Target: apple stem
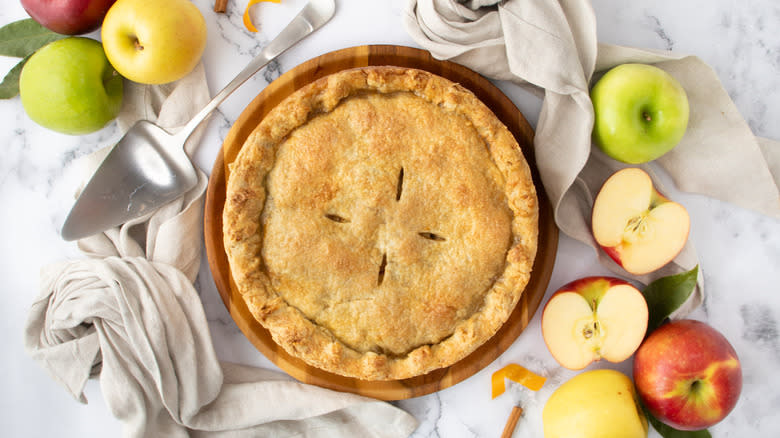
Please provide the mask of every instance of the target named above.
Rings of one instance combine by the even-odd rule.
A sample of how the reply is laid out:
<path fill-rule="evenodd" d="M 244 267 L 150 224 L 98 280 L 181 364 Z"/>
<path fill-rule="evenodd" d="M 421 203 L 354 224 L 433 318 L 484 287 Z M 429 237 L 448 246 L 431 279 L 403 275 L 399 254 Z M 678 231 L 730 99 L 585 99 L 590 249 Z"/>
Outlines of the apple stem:
<path fill-rule="evenodd" d="M 643 115 L 644 119 L 649 122 L 650 121 L 652 120 L 651 116 L 646 112 L 644 112 Z"/>
<path fill-rule="evenodd" d="M 697 394 L 699 390 L 701 385 L 701 381 L 697 380 L 695 380 L 691 383 L 690 387 L 690 391 L 695 394 L 696 392 Z"/>
<path fill-rule="evenodd" d="M 142 51 L 144 50 L 144 47 L 136 37 L 134 40 L 134 45 L 137 50 Z"/>

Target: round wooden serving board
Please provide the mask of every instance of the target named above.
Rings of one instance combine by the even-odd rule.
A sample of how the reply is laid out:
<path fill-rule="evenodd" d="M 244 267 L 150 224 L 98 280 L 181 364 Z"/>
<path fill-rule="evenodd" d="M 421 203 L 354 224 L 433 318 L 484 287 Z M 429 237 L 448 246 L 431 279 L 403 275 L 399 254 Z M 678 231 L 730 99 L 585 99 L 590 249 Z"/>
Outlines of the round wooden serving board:
<path fill-rule="evenodd" d="M 225 138 L 220 155 L 216 159 L 208 186 L 204 220 L 205 242 L 209 264 L 218 290 L 234 321 L 251 342 L 270 360 L 293 377 L 302 382 L 336 390 L 355 393 L 384 400 L 399 400 L 428 394 L 451 386 L 473 375 L 489 364 L 509 347 L 531 320 L 543 297 L 551 275 L 557 249 L 558 233 L 552 217 L 552 211 L 535 167 L 533 148 L 533 130 L 511 101 L 489 81 L 465 67 L 449 62 L 436 60 L 426 51 L 408 47 L 383 45 L 353 47 L 325 54 L 295 67 L 270 84 L 246 107 Z M 466 358 L 449 367 L 410 379 L 386 381 L 365 381 L 336 375 L 311 366 L 290 355 L 272 340 L 270 335 L 251 314 L 234 286 L 223 244 L 222 215 L 226 192 L 227 164 L 234 159 L 245 140 L 267 113 L 283 99 L 299 88 L 319 78 L 345 69 L 372 65 L 390 65 L 422 69 L 459 83 L 473 92 L 505 123 L 516 138 L 532 168 L 539 197 L 540 212 L 538 251 L 530 281 L 513 313 L 496 335 Z"/>

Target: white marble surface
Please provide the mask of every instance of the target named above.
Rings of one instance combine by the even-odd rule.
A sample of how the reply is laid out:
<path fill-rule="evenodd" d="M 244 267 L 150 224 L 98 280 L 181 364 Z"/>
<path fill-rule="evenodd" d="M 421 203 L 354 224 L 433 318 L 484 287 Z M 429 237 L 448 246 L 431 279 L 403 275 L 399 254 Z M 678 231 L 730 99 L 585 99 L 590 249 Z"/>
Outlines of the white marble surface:
<path fill-rule="evenodd" d="M 37 126 L 26 117 L 18 99 L 0 102 L 0 224 L 2 296 L 0 342 L 4 347 L 0 368 L 0 434 L 7 436 L 119 436 L 122 428 L 106 409 L 96 380 L 87 385 L 88 405 L 78 404 L 23 352 L 22 331 L 30 303 L 38 292 L 38 271 L 47 263 L 79 255 L 74 244 L 61 241 L 58 230 L 72 203 L 72 194 L 80 179 L 74 160 L 114 141 L 119 135 L 115 125 L 82 138 L 59 135 Z M 690 194 L 671 193 L 690 210 L 693 222 L 691 237 L 700 255 L 708 296 L 706 303 L 692 315 L 715 326 L 733 343 L 743 363 L 744 391 L 736 408 L 726 420 L 711 429 L 713 436 L 776 436 L 780 426 L 780 380 L 776 374 L 780 364 L 780 225 L 778 221 L 715 200 Z M 665 0 L 641 3 L 616 0 L 596 0 L 595 5 L 600 41 L 696 54 L 715 69 L 735 103 L 757 135 L 780 140 L 780 5 L 774 0 L 739 2 L 723 0 Z M 434 394 L 396 403 L 421 421 L 413 437 L 494 437 L 500 434 L 512 406 L 521 402 L 528 413 L 519 422 L 515 436 L 541 437 L 541 406 L 557 384 L 575 373 L 559 369 L 541 341 L 538 312 L 528 328 L 502 356 L 483 371 L 453 387 Z M 196 162 L 208 172 L 229 127 L 247 103 L 273 79 L 300 62 L 335 49 L 371 43 L 414 45 L 399 23 L 404 0 L 384 1 L 337 0 L 338 10 L 332 21 L 245 85 L 223 105 L 210 122 L 206 137 L 196 155 Z M 212 12 L 213 0 L 195 0 L 206 18 L 210 34 L 204 60 L 212 92 L 224 86 L 303 4 L 305 0 L 284 0 L 281 5 L 263 4 L 257 10 L 261 32 L 253 35 L 243 29 L 241 15 L 247 0 L 231 0 L 227 15 Z M 221 359 L 274 368 L 244 337 L 225 311 L 204 261 L 197 283 L 208 317 L 216 349 Z M 562 235 L 549 291 L 579 276 L 606 273 L 590 249 Z M 548 374 L 550 381 L 534 398 L 511 383 L 506 395 L 490 400 L 490 374 L 511 361 Z M 541 102 L 509 84 L 498 84 L 535 125 Z M 18 1 L 4 0 L 0 13 L 0 25 L 26 17 Z M 10 69 L 15 60 L 0 57 L 0 75 Z M 629 371 L 631 363 L 597 365 Z"/>

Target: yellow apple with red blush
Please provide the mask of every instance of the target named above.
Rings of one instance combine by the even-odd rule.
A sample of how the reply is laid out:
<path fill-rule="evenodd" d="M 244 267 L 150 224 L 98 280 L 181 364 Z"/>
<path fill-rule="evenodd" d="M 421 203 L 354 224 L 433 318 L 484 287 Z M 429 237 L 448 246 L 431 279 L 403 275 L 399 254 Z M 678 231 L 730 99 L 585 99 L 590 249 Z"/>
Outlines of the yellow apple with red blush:
<path fill-rule="evenodd" d="M 700 430 L 714 425 L 724 419 L 735 408 L 742 389 L 742 377 L 741 364 L 736 352 L 725 336 L 704 322 L 693 320 L 674 320 L 663 325 L 651 333 L 637 351 L 634 360 L 633 374 L 638 393 L 644 405 L 658 420 L 679 430 Z"/>

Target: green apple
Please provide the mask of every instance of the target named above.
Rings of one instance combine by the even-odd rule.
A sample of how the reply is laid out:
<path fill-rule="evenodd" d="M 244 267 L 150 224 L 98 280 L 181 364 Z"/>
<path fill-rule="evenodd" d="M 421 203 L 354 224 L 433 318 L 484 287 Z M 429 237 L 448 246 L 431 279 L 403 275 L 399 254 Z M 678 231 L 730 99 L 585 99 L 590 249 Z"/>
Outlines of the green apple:
<path fill-rule="evenodd" d="M 648 423 L 639 404 L 635 389 L 631 379 L 621 372 L 609 369 L 599 369 L 578 374 L 557 388 L 547 401 L 542 412 L 544 438 L 647 438 Z"/>
<path fill-rule="evenodd" d="M 621 162 L 636 164 L 647 162 L 658 158 L 673 148 L 679 143 L 686 131 L 689 117 L 689 106 L 686 92 L 676 79 L 660 68 L 645 64 L 622 64 L 610 70 L 600 78 L 590 91 L 595 114 L 593 137 L 595 143 L 609 156 Z"/>
<path fill-rule="evenodd" d="M 33 54 L 23 67 L 19 83 L 21 100 L 24 110 L 31 119 L 42 126 L 58 132 L 73 135 L 87 134 L 101 129 L 116 117 L 120 111 L 123 93 L 123 79 L 108 62 L 102 47 L 98 41 L 83 37 L 70 37 L 50 43 Z"/>
<path fill-rule="evenodd" d="M 160 84 L 172 82 L 185 76 L 195 67 L 201 58 L 206 45 L 207 33 L 205 19 L 197 7 L 190 0 L 117 0 L 109 10 L 103 22 L 101 34 L 107 57 L 120 74 L 135 82 L 146 84 Z"/>

